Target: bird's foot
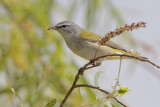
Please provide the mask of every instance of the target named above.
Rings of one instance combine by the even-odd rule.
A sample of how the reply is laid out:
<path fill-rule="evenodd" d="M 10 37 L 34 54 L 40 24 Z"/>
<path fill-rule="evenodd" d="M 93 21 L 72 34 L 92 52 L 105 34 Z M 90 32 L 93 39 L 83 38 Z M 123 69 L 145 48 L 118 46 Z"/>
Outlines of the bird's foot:
<path fill-rule="evenodd" d="M 96 66 L 100 66 L 101 64 L 101 62 L 95 62 L 94 58 L 90 60 L 91 65 Z"/>
<path fill-rule="evenodd" d="M 95 60 L 94 62 L 94 58 L 90 59 L 91 66 L 92 64 L 93 66 L 96 65 Z"/>

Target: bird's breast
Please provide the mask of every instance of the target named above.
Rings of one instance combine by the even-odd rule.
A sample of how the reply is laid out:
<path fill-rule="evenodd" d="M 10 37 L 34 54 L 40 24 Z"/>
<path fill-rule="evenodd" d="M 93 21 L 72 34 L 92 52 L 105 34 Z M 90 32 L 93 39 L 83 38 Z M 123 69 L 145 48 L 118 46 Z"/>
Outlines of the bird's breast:
<path fill-rule="evenodd" d="M 67 45 L 71 50 L 73 52 L 79 56 L 85 59 L 89 60 L 93 58 L 94 58 L 95 54 L 97 50 L 98 49 L 98 52 L 96 56 L 98 57 L 99 56 L 107 54 L 113 53 L 113 49 L 107 46 L 101 46 L 99 49 L 97 48 L 100 46 L 96 43 L 90 42 L 86 40 L 81 38 L 73 37 L 72 40 L 65 40 L 65 41 Z"/>

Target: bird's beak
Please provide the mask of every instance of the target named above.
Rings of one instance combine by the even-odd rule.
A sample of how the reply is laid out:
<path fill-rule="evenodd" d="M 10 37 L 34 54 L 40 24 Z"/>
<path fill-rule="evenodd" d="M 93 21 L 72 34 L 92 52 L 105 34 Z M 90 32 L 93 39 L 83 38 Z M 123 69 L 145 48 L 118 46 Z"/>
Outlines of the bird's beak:
<path fill-rule="evenodd" d="M 58 29 L 54 26 L 47 28 L 47 30 L 54 30 Z"/>

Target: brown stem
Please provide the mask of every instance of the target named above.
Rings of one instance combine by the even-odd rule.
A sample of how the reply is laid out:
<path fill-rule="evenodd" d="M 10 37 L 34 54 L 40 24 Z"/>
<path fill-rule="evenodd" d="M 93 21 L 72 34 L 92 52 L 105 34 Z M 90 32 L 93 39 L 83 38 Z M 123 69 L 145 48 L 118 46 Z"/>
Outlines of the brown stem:
<path fill-rule="evenodd" d="M 84 84 L 78 84 L 74 86 L 76 87 L 74 88 L 84 87 L 93 88 L 91 89 L 96 89 L 106 94 L 111 94 L 109 92 L 98 87 L 90 85 Z M 115 97 L 113 97 L 116 101 L 122 105 L 122 106 L 127 107 L 126 105 L 121 102 Z"/>
<path fill-rule="evenodd" d="M 76 84 L 81 74 L 83 74 L 84 69 L 82 68 L 80 68 L 78 72 L 72 85 L 65 97 L 60 105 L 60 107 L 63 107 L 64 104 L 72 92 L 74 88 L 74 87 Z"/>
<path fill-rule="evenodd" d="M 86 87 L 99 90 L 100 91 L 107 94 L 111 94 L 110 93 L 98 87 L 90 85 L 84 84 L 78 84 L 74 86 L 76 87 L 74 88 L 82 87 Z"/>
<path fill-rule="evenodd" d="M 87 67 L 92 64 L 92 61 L 90 61 L 90 62 L 86 64 L 81 68 L 79 70 L 72 85 L 68 92 L 67 93 L 65 97 L 60 105 L 60 107 L 63 107 L 64 104 L 72 92 L 75 87 L 78 80 L 81 74 L 82 76 L 83 74 L 83 72 L 87 69 L 89 69 Z M 89 68 L 92 68 L 100 65 L 94 65 Z"/>
<path fill-rule="evenodd" d="M 122 56 L 135 59 L 145 62 L 147 62 L 154 66 L 158 68 L 160 68 L 160 66 L 152 62 L 148 59 L 143 58 L 136 56 L 123 54 L 108 54 L 110 55 L 106 55 L 98 57 L 92 60 L 94 62 L 102 58 L 105 58 L 113 56 L 117 56 L 124 57 Z"/>
<path fill-rule="evenodd" d="M 108 57 L 115 56 L 126 57 L 136 59 L 142 61 L 147 62 L 158 68 L 160 68 L 160 66 L 159 66 L 156 64 L 150 61 L 150 60 L 135 56 L 122 54 L 109 54 L 111 55 L 106 55 L 98 57 L 94 59 L 93 59 L 86 64 L 81 68 L 79 69 L 74 81 L 71 87 L 64 98 L 61 104 L 60 103 L 60 107 L 64 107 L 63 106 L 70 95 L 74 89 L 75 88 L 77 88 L 79 86 L 84 87 L 82 86 L 87 86 L 85 85 L 76 85 L 76 84 L 79 79 L 80 75 L 83 75 L 83 72 L 87 69 L 89 69 L 100 65 L 95 65 L 94 62 L 95 62 L 102 58 L 106 58 Z M 88 87 L 100 90 L 105 93 L 105 91 L 101 89 L 98 88 L 100 87 L 96 87 L 89 85 Z M 125 107 L 128 107 L 121 102 L 117 100 L 119 99 L 117 99 L 114 97 L 113 97 L 116 101 Z M 90 67 L 88 66 L 93 65 Z"/>

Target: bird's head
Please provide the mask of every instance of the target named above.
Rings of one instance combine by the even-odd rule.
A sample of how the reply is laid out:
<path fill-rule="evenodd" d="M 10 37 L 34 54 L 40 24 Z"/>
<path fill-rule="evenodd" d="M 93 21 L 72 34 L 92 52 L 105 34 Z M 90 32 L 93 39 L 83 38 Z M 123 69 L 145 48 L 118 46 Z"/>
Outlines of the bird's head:
<path fill-rule="evenodd" d="M 59 32 L 65 39 L 67 35 L 68 38 L 69 37 L 74 36 L 78 36 L 81 32 L 82 29 L 76 24 L 70 21 L 64 21 L 62 22 L 61 22 L 54 26 L 48 28 L 47 30 L 55 30 Z"/>

